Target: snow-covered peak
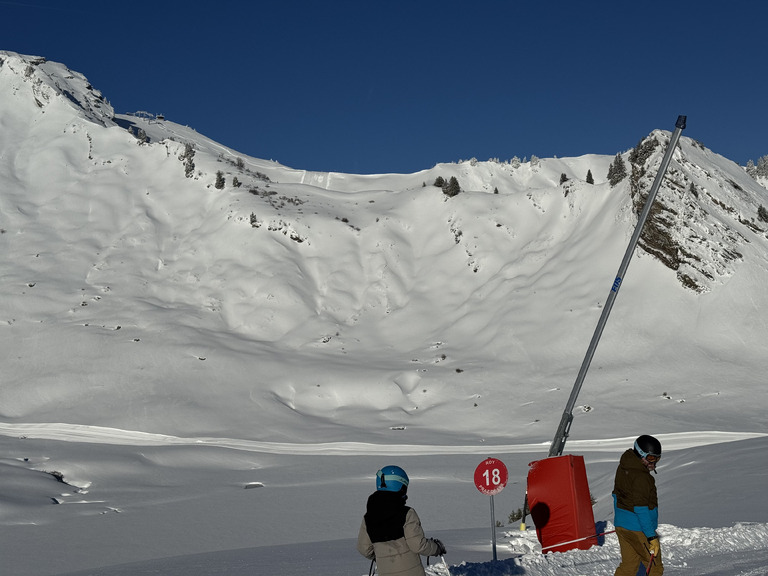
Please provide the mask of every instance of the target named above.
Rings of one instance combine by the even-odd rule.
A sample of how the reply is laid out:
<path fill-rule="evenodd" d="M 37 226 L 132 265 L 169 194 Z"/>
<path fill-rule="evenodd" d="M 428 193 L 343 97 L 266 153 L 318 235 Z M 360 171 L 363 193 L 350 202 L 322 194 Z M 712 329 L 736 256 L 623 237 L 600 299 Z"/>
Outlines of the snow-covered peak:
<path fill-rule="evenodd" d="M 113 126 L 114 110 L 101 93 L 94 89 L 83 74 L 72 71 L 63 64 L 49 61 L 42 57 L 23 55 L 8 51 L 0 51 L 0 88 L 3 100 L 12 99 L 23 100 L 21 106 L 28 107 L 33 105 L 43 111 L 54 102 L 65 103 L 73 107 L 83 118 L 103 126 Z"/>
<path fill-rule="evenodd" d="M 768 223 L 762 221 L 759 212 L 765 190 L 737 164 L 713 152 L 697 141 L 683 136 L 674 154 L 640 239 L 641 247 L 675 272 L 682 285 L 697 292 L 709 292 L 714 282 L 731 276 L 742 259 L 745 246 L 755 241 L 766 242 Z M 620 190 L 629 189 L 635 212 L 640 214 L 670 140 L 670 132 L 655 130 L 626 155 L 629 165 L 627 180 L 620 185 Z"/>

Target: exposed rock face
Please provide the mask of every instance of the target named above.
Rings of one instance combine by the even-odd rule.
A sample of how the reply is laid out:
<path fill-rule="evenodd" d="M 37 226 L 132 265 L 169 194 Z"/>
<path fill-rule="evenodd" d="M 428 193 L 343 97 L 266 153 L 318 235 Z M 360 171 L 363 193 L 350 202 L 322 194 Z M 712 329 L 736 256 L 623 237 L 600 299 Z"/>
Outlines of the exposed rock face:
<path fill-rule="evenodd" d="M 639 246 L 676 272 L 679 280 L 686 287 L 698 292 L 708 292 L 713 282 L 734 272 L 734 263 L 742 258 L 741 247 L 757 234 L 766 236 L 766 225 L 758 218 L 760 186 L 737 165 L 726 173 L 721 169 L 704 168 L 718 165 L 707 161 L 707 156 L 717 156 L 694 140 L 682 138 L 673 158 L 640 237 Z M 634 209 L 637 214 L 641 212 L 670 139 L 669 133 L 655 130 L 629 153 L 631 167 L 630 190 Z"/>
<path fill-rule="evenodd" d="M 64 97 L 79 110 L 85 118 L 103 126 L 114 126 L 114 110 L 101 93 L 92 87 L 84 75 L 71 70 L 61 63 L 51 62 L 42 57 L 20 55 L 14 52 L 2 51 L 0 55 L 0 76 L 12 86 L 14 94 L 29 94 L 33 99 L 37 107 L 44 110 L 58 96 Z"/>

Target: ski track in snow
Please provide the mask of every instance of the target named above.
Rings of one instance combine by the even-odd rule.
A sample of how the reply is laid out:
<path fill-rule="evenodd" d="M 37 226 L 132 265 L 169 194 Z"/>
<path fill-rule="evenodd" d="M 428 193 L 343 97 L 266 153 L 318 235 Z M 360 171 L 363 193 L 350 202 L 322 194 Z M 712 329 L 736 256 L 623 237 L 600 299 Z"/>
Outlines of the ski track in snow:
<path fill-rule="evenodd" d="M 97 426 L 59 423 L 22 423 L 12 424 L 0 422 L 0 435 L 13 437 L 32 438 L 70 442 L 141 446 L 180 446 L 199 445 L 270 454 L 314 455 L 391 455 L 486 454 L 491 446 L 484 444 L 475 446 L 380 444 L 353 442 L 335 442 L 311 444 L 265 442 L 254 440 L 202 437 L 186 438 L 175 436 Z M 679 433 L 657 434 L 667 451 L 672 451 L 768 436 L 767 433 L 710 431 L 695 431 Z M 634 438 L 623 437 L 608 439 L 580 440 L 570 441 L 567 446 L 585 451 L 612 452 L 624 449 Z M 524 453 L 541 453 L 548 443 L 510 444 L 492 446 L 495 453 L 501 454 Z"/>

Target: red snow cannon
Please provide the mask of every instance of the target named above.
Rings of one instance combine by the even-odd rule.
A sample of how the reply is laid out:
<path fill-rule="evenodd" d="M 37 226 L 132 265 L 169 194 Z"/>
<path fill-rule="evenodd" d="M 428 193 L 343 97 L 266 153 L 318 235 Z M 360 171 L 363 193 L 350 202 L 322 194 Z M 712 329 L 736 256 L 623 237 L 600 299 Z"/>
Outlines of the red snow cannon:
<path fill-rule="evenodd" d="M 542 553 L 559 552 L 575 549 L 587 549 L 598 543 L 590 493 L 583 456 L 564 455 L 531 462 L 527 482 L 527 496 L 531 517 L 535 525 L 538 539 L 542 547 Z"/>

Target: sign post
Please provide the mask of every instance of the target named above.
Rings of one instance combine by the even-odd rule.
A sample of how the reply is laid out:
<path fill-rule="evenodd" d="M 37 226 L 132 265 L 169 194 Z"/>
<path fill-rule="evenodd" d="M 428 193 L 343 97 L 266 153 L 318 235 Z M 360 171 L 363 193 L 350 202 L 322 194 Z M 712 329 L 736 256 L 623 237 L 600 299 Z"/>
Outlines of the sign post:
<path fill-rule="evenodd" d="M 496 530 L 495 513 L 493 496 L 501 492 L 506 485 L 508 480 L 508 472 L 506 467 L 500 460 L 493 458 L 488 458 L 477 466 L 474 475 L 474 482 L 478 490 L 484 494 L 490 496 L 492 547 L 493 560 L 497 561 L 496 542 Z"/>

